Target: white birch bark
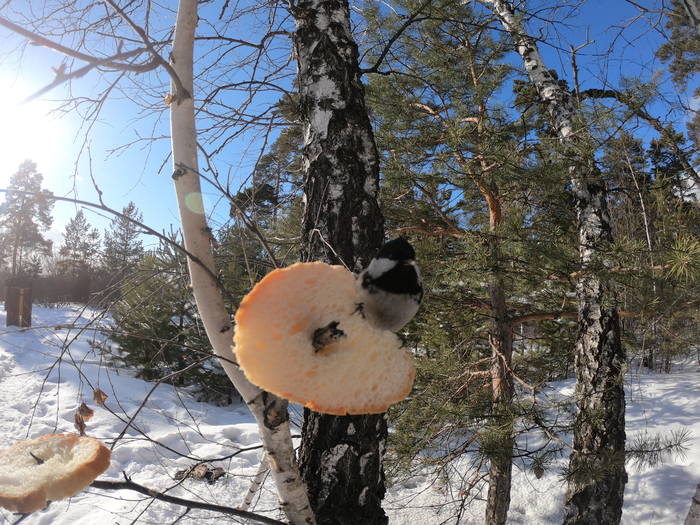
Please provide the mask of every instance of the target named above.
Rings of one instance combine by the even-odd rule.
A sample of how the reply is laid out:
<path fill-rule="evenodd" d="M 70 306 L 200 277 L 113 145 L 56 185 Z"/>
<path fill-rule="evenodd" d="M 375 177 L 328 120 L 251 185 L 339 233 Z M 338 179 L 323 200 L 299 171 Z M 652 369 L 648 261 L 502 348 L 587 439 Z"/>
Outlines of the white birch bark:
<path fill-rule="evenodd" d="M 208 337 L 216 355 L 222 358 L 221 363 L 235 387 L 249 406 L 258 423 L 261 439 L 265 448 L 282 507 L 291 523 L 295 525 L 315 523 L 304 485 L 300 477 L 294 456 L 287 410 L 287 402 L 262 390 L 250 383 L 235 362 L 232 346 L 232 324 L 224 303 L 224 298 L 214 278 L 215 266 L 210 244 L 211 233 L 206 221 L 198 173 L 197 150 L 197 137 L 194 112 L 193 83 L 193 58 L 194 38 L 198 17 L 196 0 L 180 0 L 171 55 L 171 64 L 186 93 L 178 93 L 173 82 L 173 99 L 170 105 L 173 166 L 173 176 L 177 197 L 185 246 L 202 264 L 188 260 L 188 264 L 195 300 Z"/>
<path fill-rule="evenodd" d="M 252 481 L 249 489 L 242 503 L 238 508 L 245 511 L 249 510 L 251 506 L 256 493 L 259 491 L 269 470 L 269 465 L 265 452 L 261 456 L 258 469 Z"/>
<path fill-rule="evenodd" d="M 681 0 L 689 19 L 689 21 L 696 29 L 700 36 L 700 3 L 696 0 Z"/>

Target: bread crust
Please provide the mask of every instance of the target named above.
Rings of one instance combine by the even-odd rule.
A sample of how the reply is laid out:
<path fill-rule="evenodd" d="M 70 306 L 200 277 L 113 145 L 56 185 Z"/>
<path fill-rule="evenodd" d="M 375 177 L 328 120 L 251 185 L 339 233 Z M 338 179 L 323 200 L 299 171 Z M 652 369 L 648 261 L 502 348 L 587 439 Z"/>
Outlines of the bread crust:
<path fill-rule="evenodd" d="M 111 451 L 96 439 L 72 434 L 47 434 L 35 439 L 20 441 L 7 448 L 0 451 L 0 467 L 17 456 L 26 456 L 31 459 L 19 468 L 15 468 L 11 474 L 17 477 L 15 486 L 10 486 L 7 480 L 11 473 L 5 473 L 3 486 L 0 486 L 0 506 L 12 511 L 23 513 L 29 513 L 45 508 L 48 502 L 72 496 L 89 485 L 92 481 L 110 466 Z M 34 450 L 46 450 L 60 447 L 64 450 L 92 446 L 91 455 L 70 469 L 62 471 L 61 466 L 50 462 L 52 456 L 41 458 L 35 454 L 32 456 Z M 27 477 L 33 474 L 39 476 L 40 480 L 33 484 L 28 482 Z M 16 490 L 24 484 L 30 485 L 25 489 Z M 52 467 L 54 472 L 49 471 Z"/>
<path fill-rule="evenodd" d="M 376 328 L 366 321 L 357 307 L 360 301 L 355 276 L 343 267 L 314 262 L 297 264 L 271 272 L 243 299 L 236 314 L 236 327 L 234 335 L 234 348 L 239 364 L 250 381 L 262 388 L 290 401 L 299 403 L 315 411 L 336 415 L 382 413 L 392 404 L 404 399 L 411 391 L 415 374 L 412 358 L 396 334 Z M 319 350 L 313 346 L 315 331 L 335 322 L 344 335 Z"/>

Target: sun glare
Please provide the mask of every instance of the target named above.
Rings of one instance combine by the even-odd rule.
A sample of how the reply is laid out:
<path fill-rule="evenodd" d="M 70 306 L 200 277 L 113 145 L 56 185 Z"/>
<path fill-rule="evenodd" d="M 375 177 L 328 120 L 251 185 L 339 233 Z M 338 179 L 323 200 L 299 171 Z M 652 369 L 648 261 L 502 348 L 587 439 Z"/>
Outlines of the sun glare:
<path fill-rule="evenodd" d="M 60 120 L 49 114 L 50 103 L 38 100 L 22 103 L 25 98 L 32 94 L 32 90 L 20 81 L 12 80 L 0 76 L 0 113 L 2 120 L 0 127 L 0 149 L 2 162 L 0 166 L 0 187 L 6 188 L 11 176 L 25 159 L 30 159 L 37 163 L 38 171 L 44 175 L 45 183 L 53 175 L 58 175 L 50 168 L 64 155 L 68 142 L 65 126 Z"/>

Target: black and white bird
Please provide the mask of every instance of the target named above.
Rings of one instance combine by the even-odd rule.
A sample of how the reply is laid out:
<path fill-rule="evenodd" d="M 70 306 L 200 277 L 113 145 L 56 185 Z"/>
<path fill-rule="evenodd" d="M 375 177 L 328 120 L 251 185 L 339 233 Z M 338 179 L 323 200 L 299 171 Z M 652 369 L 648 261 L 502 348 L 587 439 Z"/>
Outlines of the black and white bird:
<path fill-rule="evenodd" d="M 415 316 L 423 296 L 423 292 L 420 273 L 415 261 L 415 251 L 405 238 L 399 237 L 384 244 L 365 270 L 358 277 L 359 292 L 362 301 L 359 309 L 369 322 L 380 329 L 395 331 L 399 330 Z"/>

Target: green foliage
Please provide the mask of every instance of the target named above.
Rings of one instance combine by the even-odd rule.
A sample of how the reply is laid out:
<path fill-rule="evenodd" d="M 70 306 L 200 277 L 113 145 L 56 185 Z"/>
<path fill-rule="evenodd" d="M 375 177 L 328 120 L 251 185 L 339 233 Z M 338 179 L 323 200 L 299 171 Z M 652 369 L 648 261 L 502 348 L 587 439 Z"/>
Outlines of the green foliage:
<path fill-rule="evenodd" d="M 682 235 L 675 239 L 669 258 L 669 273 L 673 278 L 686 283 L 696 283 L 700 278 L 700 239 L 694 236 Z"/>
<path fill-rule="evenodd" d="M 564 452 L 557 436 L 562 430 L 561 406 L 526 402 L 543 382 L 572 377 L 577 323 L 576 282 L 580 273 L 577 219 L 569 166 L 583 158 L 594 158 L 600 169 L 600 183 L 609 188 L 608 208 L 616 242 L 602 250 L 595 264 L 588 268 L 617 290 L 623 317 L 623 340 L 632 357 L 654 358 L 667 370 L 672 360 L 687 355 L 697 334 L 697 269 L 700 220 L 699 209 L 689 202 L 680 150 L 693 151 L 671 128 L 659 138 L 645 143 L 628 122 L 653 100 L 658 86 L 638 79 L 623 79 L 621 88 L 635 107 L 623 107 L 609 100 L 584 99 L 575 123 L 584 138 L 579 151 L 563 150 L 546 110 L 529 80 L 515 71 L 505 57 L 510 44 L 502 33 L 489 31 L 483 12 L 469 4 L 430 4 L 420 22 L 407 26 L 384 58 L 380 75 L 369 75 L 366 95 L 382 160 L 382 207 L 390 233 L 408 235 L 416 248 L 427 295 L 416 320 L 405 329 L 405 338 L 416 349 L 418 373 L 412 397 L 391 411 L 396 430 L 390 436 L 390 474 L 406 473 L 416 466 L 431 465 L 440 471 L 459 454 L 476 451 L 489 458 L 501 458 L 513 434 L 535 428 L 548 435 L 545 447 L 517 452 L 539 473 Z M 492 346 L 499 333 L 493 310 L 495 289 L 503 292 L 513 336 L 512 373 L 518 377 L 512 403 L 494 404 L 491 378 Z M 407 20 L 396 12 L 412 12 L 419 4 L 406 0 L 395 3 L 395 12 L 368 2 L 362 11 L 366 18 L 367 64 L 373 64 L 386 43 Z M 594 468 L 608 469 L 618 458 L 603 458 Z M 566 80 L 559 79 L 560 88 L 571 90 Z"/>
<path fill-rule="evenodd" d="M 681 91 L 686 91 L 690 81 L 700 73 L 700 39 L 696 28 L 692 23 L 688 14 L 685 9 L 681 0 L 671 0 L 670 9 L 666 13 L 665 29 L 670 30 L 668 40 L 657 49 L 657 55 L 663 62 L 668 63 L 674 81 Z M 689 136 L 695 143 L 695 148 L 700 148 L 700 112 L 695 111 L 695 115 L 687 124 Z M 697 99 L 700 95 L 700 86 L 693 91 L 693 96 Z"/>
<path fill-rule="evenodd" d="M 690 444 L 695 438 L 688 429 L 682 428 L 665 433 L 650 434 L 646 432 L 639 433 L 628 439 L 627 447 L 625 451 L 626 461 L 638 469 L 649 468 L 653 468 L 657 466 L 672 457 L 677 457 L 684 458 Z"/>
<path fill-rule="evenodd" d="M 700 268 L 700 209 L 685 197 L 684 168 L 668 137 L 672 137 L 681 147 L 685 147 L 682 136 L 674 134 L 650 142 L 646 149 L 640 140 L 624 132 L 607 142 L 601 164 L 610 186 L 614 191 L 610 200 L 610 210 L 616 241 L 611 257 L 615 267 L 609 277 L 616 285 L 621 303 L 631 316 L 625 319 L 623 337 L 631 358 L 640 355 L 648 368 L 660 367 L 669 371 L 672 360 L 690 355 L 693 350 L 692 340 L 697 334 L 695 319 L 697 305 L 693 304 L 700 291 L 697 280 Z"/>
<path fill-rule="evenodd" d="M 107 334 L 118 346 L 118 361 L 137 370 L 138 376 L 150 381 L 164 380 L 171 384 L 191 389 L 202 400 L 223 404 L 232 403 L 234 391 L 230 381 L 223 371 L 217 359 L 211 356 L 211 348 L 195 306 L 187 272 L 185 256 L 171 245 L 162 241 L 157 250 L 146 254 L 122 285 L 121 297 L 112 308 L 114 331 Z M 174 242 L 177 238 L 172 234 L 171 238 Z"/>
<path fill-rule="evenodd" d="M 123 208 L 121 216 L 116 216 L 112 219 L 109 229 L 104 234 L 104 251 L 102 257 L 102 267 L 107 271 L 115 275 L 125 275 L 135 268 L 143 256 L 144 251 L 140 237 L 141 231 L 137 223 L 142 222 L 143 218 L 133 201 Z"/>
<path fill-rule="evenodd" d="M 76 278 L 88 276 L 97 269 L 100 246 L 99 231 L 95 228 L 91 228 L 84 215 L 83 211 L 79 210 L 74 218 L 70 219 L 65 228 L 63 236 L 63 244 L 59 250 L 61 258 L 58 262 L 58 268 L 62 273 Z"/>
<path fill-rule="evenodd" d="M 391 412 L 395 430 L 390 436 L 390 475 L 402 475 L 427 464 L 440 474 L 456 457 L 473 452 L 474 468 L 483 470 L 486 459 L 507 460 L 512 454 L 513 435 L 531 425 L 533 408 L 507 399 L 494 404 L 492 369 L 495 361 L 493 343 L 500 336 L 498 323 L 493 319 L 494 291 L 504 295 L 510 319 L 540 313 L 545 320 L 514 323 L 513 370 L 523 381 L 532 383 L 567 377 L 572 371 L 575 321 L 553 319 L 563 309 L 572 312 L 566 303 L 572 291 L 569 275 L 577 269 L 577 236 L 571 197 L 566 193 L 567 166 L 552 140 L 547 117 L 529 92 L 530 99 L 518 99 L 535 109 L 515 116 L 502 103 L 503 91 L 514 70 L 503 59 L 507 44 L 498 33 L 489 33 L 482 18 L 467 5 L 431 6 L 431 18 L 404 31 L 383 69 L 397 73 L 372 77 L 366 91 L 383 164 L 381 184 L 383 209 L 389 229 L 410 235 L 418 255 L 427 294 L 417 319 L 407 327 L 406 337 L 420 355 L 413 396 Z M 374 10 L 369 26 L 383 32 L 384 42 L 403 21 Z M 521 451 L 524 456 L 531 453 L 543 464 L 548 461 L 551 444 L 538 451 Z M 525 83 L 514 86 L 527 98 Z M 537 145 L 530 136 L 545 139 Z M 462 473 L 465 485 L 472 475 Z"/>

